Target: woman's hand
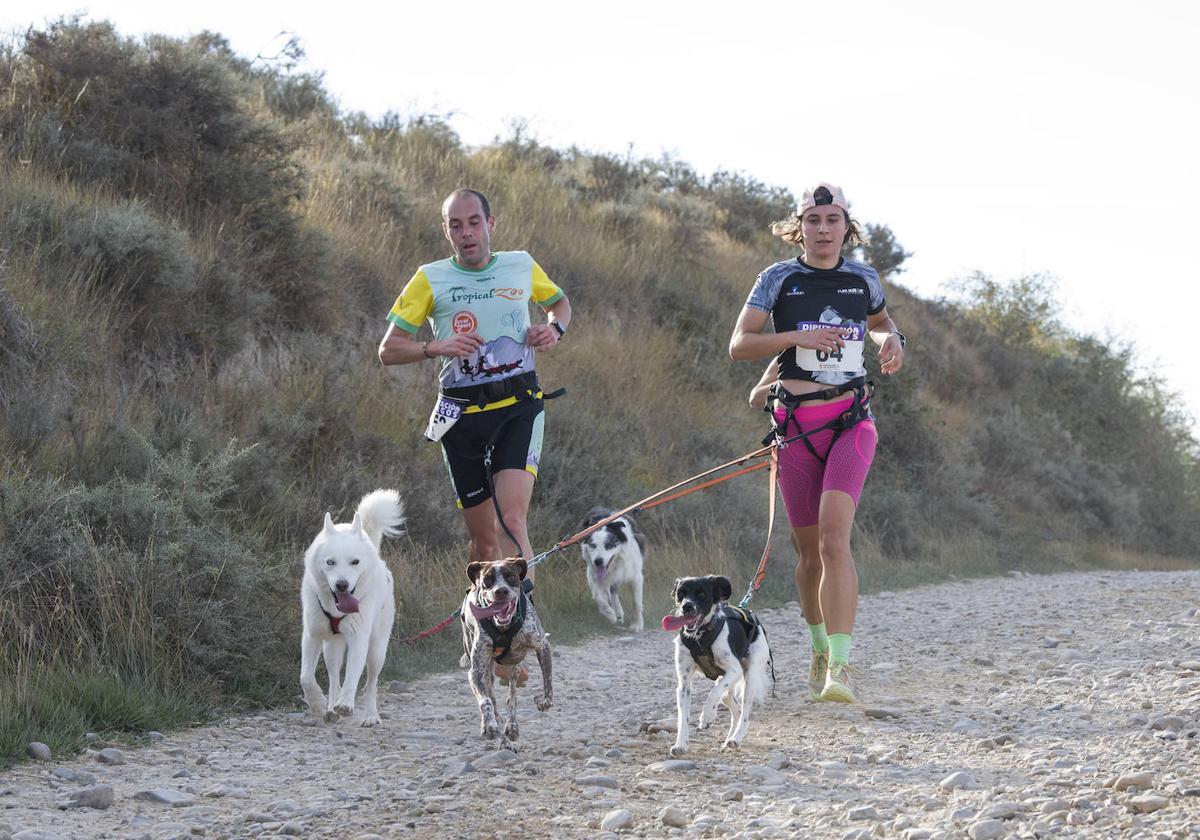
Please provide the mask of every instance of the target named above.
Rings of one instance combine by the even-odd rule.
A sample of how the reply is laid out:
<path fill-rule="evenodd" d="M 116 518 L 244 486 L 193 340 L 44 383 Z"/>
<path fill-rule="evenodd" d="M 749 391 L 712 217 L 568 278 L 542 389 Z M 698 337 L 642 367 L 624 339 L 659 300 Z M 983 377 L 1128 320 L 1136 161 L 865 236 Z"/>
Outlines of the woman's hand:
<path fill-rule="evenodd" d="M 892 375 L 898 372 L 903 366 L 905 352 L 899 337 L 893 332 L 880 347 L 879 356 L 881 372 L 886 375 Z"/>
<path fill-rule="evenodd" d="M 820 351 L 827 351 L 831 352 L 845 346 L 845 338 L 852 334 L 852 330 L 842 327 L 829 327 L 817 329 L 800 331 L 792 331 L 789 335 L 790 342 L 798 347 Z"/>

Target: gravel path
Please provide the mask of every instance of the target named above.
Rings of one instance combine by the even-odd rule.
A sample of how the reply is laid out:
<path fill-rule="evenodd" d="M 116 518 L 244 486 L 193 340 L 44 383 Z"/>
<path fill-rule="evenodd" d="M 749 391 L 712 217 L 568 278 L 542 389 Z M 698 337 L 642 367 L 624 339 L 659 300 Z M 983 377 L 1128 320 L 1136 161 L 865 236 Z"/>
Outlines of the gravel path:
<path fill-rule="evenodd" d="M 808 652 L 797 605 L 761 612 L 772 642 L 779 679 L 775 697 L 756 714 L 740 752 L 719 750 L 727 718 L 694 738 L 687 759 L 670 763 L 674 709 L 671 637 L 660 630 L 601 638 L 555 651 L 556 706 L 544 715 L 533 710 L 532 685 L 521 691 L 522 729 L 519 754 L 487 749 L 478 736 L 478 717 L 463 672 L 436 675 L 381 695 L 382 728 L 320 727 L 297 712 L 281 711 L 233 719 L 114 753 L 95 751 L 65 760 L 32 761 L 0 775 L 0 840 L 36 838 L 447 837 L 818 837 L 823 838 L 1200 837 L 1200 572 L 1128 572 L 1026 576 L 952 583 L 862 599 L 854 651 L 861 702 L 850 706 L 813 703 L 803 691 Z"/>

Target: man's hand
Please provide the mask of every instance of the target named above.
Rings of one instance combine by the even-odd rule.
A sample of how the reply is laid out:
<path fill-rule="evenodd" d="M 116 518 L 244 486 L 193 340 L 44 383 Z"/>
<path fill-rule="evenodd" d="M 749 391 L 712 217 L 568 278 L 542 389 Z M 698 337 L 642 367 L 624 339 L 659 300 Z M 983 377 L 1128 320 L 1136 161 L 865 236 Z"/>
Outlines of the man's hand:
<path fill-rule="evenodd" d="M 548 324 L 536 324 L 529 327 L 526 334 L 526 343 L 538 351 L 543 351 L 552 347 L 558 343 L 559 337 L 558 331 Z"/>
<path fill-rule="evenodd" d="M 484 340 L 478 333 L 472 332 L 471 333 L 457 334 L 450 338 L 429 342 L 426 351 L 429 356 L 440 356 L 465 358 L 469 356 L 485 344 Z"/>
<path fill-rule="evenodd" d="M 803 331 L 791 331 L 790 340 L 795 346 L 818 351 L 832 351 L 845 346 L 845 338 L 852 334 L 853 330 L 843 327 L 830 327 Z"/>
<path fill-rule="evenodd" d="M 880 347 L 879 356 L 881 372 L 887 375 L 895 374 L 902 368 L 905 352 L 897 335 L 892 333 Z"/>

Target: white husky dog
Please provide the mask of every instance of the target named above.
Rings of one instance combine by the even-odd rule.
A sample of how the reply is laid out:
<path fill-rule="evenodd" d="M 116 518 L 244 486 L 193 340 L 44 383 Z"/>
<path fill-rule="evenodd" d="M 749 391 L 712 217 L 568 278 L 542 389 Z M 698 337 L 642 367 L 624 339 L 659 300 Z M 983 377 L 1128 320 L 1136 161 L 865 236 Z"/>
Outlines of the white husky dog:
<path fill-rule="evenodd" d="M 615 519 L 581 541 L 581 551 L 585 561 L 587 578 L 592 595 L 601 613 L 611 622 L 619 625 L 624 623 L 624 613 L 618 592 L 620 585 L 631 585 L 634 604 L 634 618 L 629 627 L 637 632 L 643 630 L 643 556 L 644 544 L 641 534 L 636 531 L 632 517 L 627 515 Z M 581 527 L 587 529 L 616 511 L 603 507 L 595 507 L 587 513 Z"/>
<path fill-rule="evenodd" d="M 377 684 L 384 662 L 395 613 L 393 577 L 378 553 L 382 537 L 400 534 L 405 519 L 398 491 L 379 489 L 362 497 L 352 523 L 335 525 L 327 512 L 323 527 L 306 552 L 301 594 L 303 621 L 300 683 L 310 711 L 328 724 L 354 712 L 357 687 L 365 665 L 367 670 L 362 727 L 381 723 L 377 707 Z M 329 679 L 328 701 L 316 681 L 316 668 L 322 653 Z M 346 662 L 345 679 L 339 682 L 344 657 Z"/>

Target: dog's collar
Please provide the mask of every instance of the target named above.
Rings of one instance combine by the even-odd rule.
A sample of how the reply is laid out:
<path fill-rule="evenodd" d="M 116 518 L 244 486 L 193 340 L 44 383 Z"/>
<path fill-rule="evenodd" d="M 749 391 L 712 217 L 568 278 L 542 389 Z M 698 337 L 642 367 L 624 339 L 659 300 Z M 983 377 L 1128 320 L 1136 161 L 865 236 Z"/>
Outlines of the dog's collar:
<path fill-rule="evenodd" d="M 329 621 L 332 633 L 336 634 L 340 634 L 339 626 L 342 619 L 345 618 L 345 614 L 336 617 L 322 607 L 320 608 Z"/>

